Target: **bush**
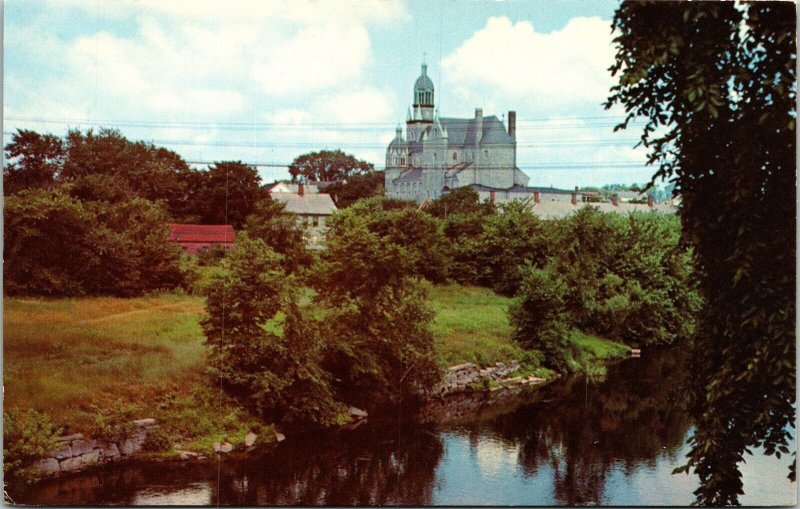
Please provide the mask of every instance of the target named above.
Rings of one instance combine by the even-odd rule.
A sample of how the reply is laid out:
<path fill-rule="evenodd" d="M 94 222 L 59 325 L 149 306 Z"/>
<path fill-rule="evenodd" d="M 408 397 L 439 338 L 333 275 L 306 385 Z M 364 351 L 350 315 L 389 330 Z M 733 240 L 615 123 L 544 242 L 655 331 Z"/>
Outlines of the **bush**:
<path fill-rule="evenodd" d="M 150 452 L 163 452 L 172 450 L 172 443 L 170 438 L 164 430 L 160 428 L 151 428 L 148 432 L 142 445 L 143 451 Z"/>
<path fill-rule="evenodd" d="M 4 452 L 3 459 L 4 481 L 6 486 L 10 486 L 30 484 L 38 478 L 38 472 L 30 466 L 37 461 L 45 458 L 60 445 L 58 438 L 62 430 L 54 428 L 47 414 L 40 413 L 32 409 L 22 415 L 13 410 L 3 413 L 3 444 Z"/>

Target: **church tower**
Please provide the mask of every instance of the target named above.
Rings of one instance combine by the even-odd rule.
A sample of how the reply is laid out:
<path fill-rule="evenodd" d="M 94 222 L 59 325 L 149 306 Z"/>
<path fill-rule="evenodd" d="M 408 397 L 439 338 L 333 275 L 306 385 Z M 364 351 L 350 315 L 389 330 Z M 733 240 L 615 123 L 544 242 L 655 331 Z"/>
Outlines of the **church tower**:
<path fill-rule="evenodd" d="M 432 80 L 427 76 L 427 63 L 421 64 L 421 74 L 416 81 L 414 86 L 413 93 L 412 110 L 407 119 L 407 133 L 409 141 L 421 141 L 421 134 L 427 127 L 433 124 L 434 110 L 434 88 Z"/>
<path fill-rule="evenodd" d="M 388 147 L 386 155 L 385 172 L 385 180 L 387 191 L 393 190 L 393 183 L 394 179 L 398 178 L 405 169 L 408 163 L 408 146 L 402 135 L 402 129 L 399 124 L 396 129 L 396 135 Z"/>

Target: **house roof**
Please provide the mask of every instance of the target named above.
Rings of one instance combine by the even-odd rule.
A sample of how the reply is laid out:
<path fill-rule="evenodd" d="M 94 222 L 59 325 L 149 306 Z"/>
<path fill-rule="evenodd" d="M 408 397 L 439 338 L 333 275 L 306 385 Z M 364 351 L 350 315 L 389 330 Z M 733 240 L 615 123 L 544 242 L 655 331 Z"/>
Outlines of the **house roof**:
<path fill-rule="evenodd" d="M 285 210 L 290 213 L 305 215 L 332 215 L 337 209 L 330 195 L 321 193 L 306 194 L 302 195 L 294 193 L 273 192 L 270 195 L 273 200 L 286 204 Z"/>
<path fill-rule="evenodd" d="M 168 224 L 171 231 L 168 240 L 180 243 L 198 242 L 227 243 L 232 243 L 235 239 L 235 233 L 232 225 L 207 225 L 185 224 Z"/>

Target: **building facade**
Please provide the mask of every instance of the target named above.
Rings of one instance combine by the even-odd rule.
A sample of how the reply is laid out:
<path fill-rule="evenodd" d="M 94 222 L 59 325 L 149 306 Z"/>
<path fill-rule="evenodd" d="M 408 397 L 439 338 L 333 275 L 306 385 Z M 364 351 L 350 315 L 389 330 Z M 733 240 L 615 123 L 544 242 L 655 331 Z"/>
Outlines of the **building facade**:
<path fill-rule="evenodd" d="M 270 189 L 270 196 L 273 200 L 284 203 L 286 212 L 296 215 L 298 221 L 304 228 L 307 249 L 323 249 L 325 245 L 325 236 L 328 229 L 327 222 L 337 209 L 330 195 L 318 192 L 317 187 L 312 185 L 308 193 L 308 184 L 300 183 L 298 184 L 282 184 L 274 186 Z"/>
<path fill-rule="evenodd" d="M 387 148 L 385 170 L 385 182 L 386 192 L 389 197 L 420 202 L 440 197 L 447 190 L 468 186 L 500 191 L 526 189 L 529 179 L 516 165 L 516 115 L 514 111 L 508 112 L 508 128 L 495 116 L 484 116 L 482 109 L 476 108 L 474 118 L 457 118 L 439 117 L 435 104 L 433 81 L 427 76 L 427 64 L 422 64 L 421 74 L 416 81 L 413 90 L 412 106 L 407 112 L 405 138 L 401 125 L 397 128 L 395 137 Z"/>

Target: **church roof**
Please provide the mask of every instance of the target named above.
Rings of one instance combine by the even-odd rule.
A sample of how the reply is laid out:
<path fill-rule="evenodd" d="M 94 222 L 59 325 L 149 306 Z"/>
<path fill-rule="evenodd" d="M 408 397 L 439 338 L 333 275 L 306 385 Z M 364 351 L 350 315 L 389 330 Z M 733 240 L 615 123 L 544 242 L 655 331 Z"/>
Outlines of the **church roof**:
<path fill-rule="evenodd" d="M 422 169 L 417 168 L 413 168 L 403 172 L 399 177 L 394 180 L 395 183 L 412 182 L 421 180 L 422 176 Z"/>
<path fill-rule="evenodd" d="M 440 122 L 448 132 L 449 136 L 449 146 L 470 147 L 476 145 L 477 123 L 475 118 L 464 119 L 458 118 L 440 117 Z M 483 135 L 481 139 L 477 141 L 482 144 L 512 144 L 514 140 L 508 133 L 500 120 L 495 115 L 483 117 Z"/>

